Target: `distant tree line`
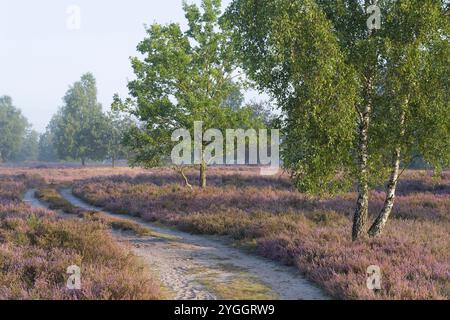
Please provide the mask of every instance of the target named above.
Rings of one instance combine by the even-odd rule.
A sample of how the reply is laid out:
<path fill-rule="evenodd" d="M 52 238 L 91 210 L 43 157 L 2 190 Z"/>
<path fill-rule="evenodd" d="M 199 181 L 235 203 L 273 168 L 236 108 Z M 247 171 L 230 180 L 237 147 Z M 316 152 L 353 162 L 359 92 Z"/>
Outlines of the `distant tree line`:
<path fill-rule="evenodd" d="M 123 146 L 122 142 L 125 132 L 132 126 L 132 121 L 116 111 L 104 113 L 101 106 L 97 101 L 97 91 L 95 78 L 91 73 L 87 73 L 70 87 L 63 99 L 63 104 L 52 118 L 43 134 L 39 135 L 31 126 L 19 109 L 14 106 L 11 98 L 7 96 L 0 97 L 0 157 L 2 162 L 39 161 L 51 162 L 62 161 L 80 161 L 83 166 L 89 160 L 101 160 L 110 159 L 114 167 L 117 160 L 127 158 L 128 154 L 127 148 Z"/>
<path fill-rule="evenodd" d="M 133 164 L 142 164 L 147 167 L 156 164 L 166 164 L 161 161 L 167 153 L 162 151 L 170 142 L 170 126 L 165 127 L 165 134 L 159 133 L 162 137 L 169 138 L 158 143 L 149 143 L 144 138 L 150 133 L 155 142 L 159 135 L 155 132 L 146 132 L 144 118 L 133 115 L 122 113 L 117 107 L 118 99 L 113 110 L 105 113 L 102 109 L 102 105 L 97 101 L 97 92 L 96 81 L 92 73 L 85 73 L 80 80 L 71 85 L 63 98 L 63 104 L 49 121 L 45 131 L 41 134 L 32 129 L 28 121 L 18 108 L 14 106 L 11 98 L 7 96 L 0 97 L 0 158 L 2 162 L 27 162 L 39 161 L 44 162 L 79 161 L 84 166 L 90 160 L 95 161 L 110 160 L 113 167 L 118 160 L 129 160 Z M 223 128 L 233 125 L 243 128 L 258 126 L 268 126 L 274 119 L 268 103 L 253 101 L 245 106 L 241 87 L 234 83 L 224 85 L 227 89 L 217 88 L 227 94 L 221 94 L 214 122 L 210 124 Z M 204 185 L 206 179 L 204 170 L 202 172 Z M 191 123 L 187 122 L 189 129 L 193 124 L 194 116 Z M 151 122 L 156 126 L 157 120 Z M 209 108 L 213 108 L 211 100 Z M 154 86 L 159 85 L 156 80 Z M 159 125 L 164 126 L 164 122 Z"/>
<path fill-rule="evenodd" d="M 88 160 L 98 160 L 111 159 L 113 166 L 118 158 L 122 158 L 126 156 L 126 150 L 122 145 L 122 140 L 125 130 L 131 125 L 129 120 L 124 118 L 117 112 L 103 113 L 102 106 L 97 100 L 97 94 L 96 81 L 94 77 L 91 73 L 86 73 L 81 77 L 80 81 L 75 82 L 66 93 L 63 99 L 63 104 L 51 120 L 44 135 L 47 141 L 42 145 L 47 147 L 43 155 L 56 156 L 60 159 L 65 160 L 80 160 L 83 167 Z"/>
<path fill-rule="evenodd" d="M 342 192 L 356 187 L 357 194 L 352 235 L 354 240 L 367 236 L 375 237 L 382 232 L 392 212 L 398 183 L 404 168 L 415 162 L 418 155 L 439 172 L 450 164 L 450 118 L 449 97 L 450 21 L 448 17 L 448 1 L 436 0 L 378 1 L 383 23 L 379 29 L 368 28 L 369 17 L 367 10 L 372 1 L 342 0 L 338 1 L 320 0 L 273 0 L 269 1 L 233 0 L 223 18 L 233 26 L 235 47 L 246 75 L 277 102 L 284 115 L 282 126 L 284 135 L 282 150 L 283 165 L 290 173 L 299 191 L 315 194 Z M 387 186 L 384 206 L 373 221 L 369 216 L 370 188 L 383 183 Z M 204 3 L 217 2 L 204 0 Z"/>
<path fill-rule="evenodd" d="M 136 118 L 140 122 L 127 134 L 126 143 L 135 152 L 131 163 L 147 167 L 159 166 L 166 163 L 172 149 L 178 142 L 171 141 L 173 131 L 182 128 L 187 130 L 193 135 L 196 122 L 202 121 L 201 133 L 203 137 L 208 129 L 217 129 L 223 133 L 229 128 L 250 129 L 259 129 L 266 128 L 272 120 L 267 106 L 257 102 L 244 105 L 244 96 L 242 92 L 248 83 L 238 66 L 238 54 L 231 45 L 233 41 L 231 24 L 221 18 L 221 1 L 203 1 L 201 7 L 183 2 L 183 8 L 187 22 L 188 28 L 184 31 L 178 23 L 163 25 L 156 23 L 147 28 L 147 35 L 137 48 L 142 57 L 133 57 L 131 62 L 136 78 L 128 83 L 129 97 L 125 99 L 115 96 L 113 109 L 122 111 Z M 210 164 L 202 151 L 197 158 L 193 153 L 192 157 L 197 160 L 195 166 L 199 172 L 199 186 L 205 189 L 207 182 L 207 168 Z M 203 151 L 211 142 L 206 138 L 201 142 Z M 222 154 L 214 154 L 214 158 L 222 157 Z"/>
<path fill-rule="evenodd" d="M 15 161 L 36 160 L 38 156 L 38 149 L 39 136 L 37 132 L 31 129 L 31 126 L 27 120 L 22 114 L 20 110 L 14 106 L 11 97 L 7 96 L 2 96 L 0 99 L 0 162 Z"/>

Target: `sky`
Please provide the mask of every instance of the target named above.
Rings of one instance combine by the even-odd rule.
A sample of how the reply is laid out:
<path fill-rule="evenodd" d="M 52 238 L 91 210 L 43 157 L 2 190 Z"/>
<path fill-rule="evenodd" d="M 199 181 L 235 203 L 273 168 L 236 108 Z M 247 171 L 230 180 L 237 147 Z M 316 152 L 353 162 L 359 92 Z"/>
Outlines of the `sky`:
<path fill-rule="evenodd" d="M 106 111 L 110 107 L 114 92 L 123 97 L 127 95 L 127 79 L 133 79 L 133 74 L 128 57 L 137 55 L 136 46 L 145 36 L 145 26 L 156 22 L 160 23 L 179 22 L 184 29 L 186 25 L 181 0 L 25 0 L 0 0 L 0 96 L 5 95 L 11 96 L 16 107 L 20 108 L 36 130 L 43 132 L 49 120 L 62 103 L 62 98 L 70 85 L 79 79 L 83 73 L 92 72 L 97 79 L 98 99 Z M 229 4 L 231 0 L 223 0 L 224 8 Z M 187 2 L 200 4 L 200 0 L 190 0 Z M 77 20 L 77 7 L 81 11 Z"/>

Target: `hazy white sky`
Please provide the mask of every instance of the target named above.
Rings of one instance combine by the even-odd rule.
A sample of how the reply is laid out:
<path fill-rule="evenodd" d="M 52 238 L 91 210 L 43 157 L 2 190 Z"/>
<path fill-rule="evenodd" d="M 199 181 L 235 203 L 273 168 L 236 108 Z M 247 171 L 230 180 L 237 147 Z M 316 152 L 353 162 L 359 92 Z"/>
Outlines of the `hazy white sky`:
<path fill-rule="evenodd" d="M 126 82 L 133 77 L 129 61 L 130 56 L 136 55 L 136 46 L 145 36 L 144 24 L 158 23 L 179 22 L 185 27 L 182 0 L 24 0 L 0 0 L 0 95 L 9 95 L 13 98 L 14 104 L 22 110 L 24 114 L 38 131 L 42 132 L 53 114 L 62 103 L 62 98 L 70 84 L 78 80 L 83 73 L 91 71 L 97 79 L 99 94 L 99 100 L 103 105 L 107 109 L 112 101 L 112 96 L 116 91 L 122 96 L 127 95 Z M 81 10 L 81 25 L 79 30 L 70 30 L 67 26 L 68 15 L 65 10 L 72 5 L 77 5 Z M 231 0 L 223 0 L 224 8 Z M 200 3 L 200 0 L 189 0 L 188 2 Z"/>

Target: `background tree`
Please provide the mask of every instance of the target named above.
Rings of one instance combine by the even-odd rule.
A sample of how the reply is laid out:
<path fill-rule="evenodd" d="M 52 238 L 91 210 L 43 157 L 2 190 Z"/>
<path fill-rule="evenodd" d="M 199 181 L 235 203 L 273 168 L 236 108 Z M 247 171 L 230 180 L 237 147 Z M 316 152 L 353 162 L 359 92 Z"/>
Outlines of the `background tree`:
<path fill-rule="evenodd" d="M 231 86 L 234 86 L 234 89 L 231 89 L 229 95 L 225 97 L 222 103 L 222 106 L 231 108 L 236 111 L 240 109 L 243 106 L 245 99 L 244 95 L 242 91 L 242 87 L 238 84 L 233 85 L 231 82 Z"/>
<path fill-rule="evenodd" d="M 235 26 L 236 50 L 242 53 L 242 63 L 250 78 L 275 98 L 285 114 L 283 156 L 284 164 L 291 171 L 299 190 L 314 193 L 345 189 L 357 182 L 358 196 L 353 225 L 353 240 L 367 232 L 369 195 L 369 185 L 387 179 L 386 200 L 382 210 L 369 232 L 373 237 L 381 232 L 392 210 L 401 162 L 409 163 L 413 155 L 420 154 L 437 169 L 448 165 L 450 160 L 449 141 L 450 108 L 448 104 L 449 58 L 449 23 L 445 1 L 436 0 L 378 1 L 383 21 L 381 30 L 369 30 L 367 26 L 369 15 L 365 12 L 372 1 L 342 0 L 337 1 L 319 0 L 278 0 L 268 1 L 234 0 L 228 11 L 229 18 Z"/>
<path fill-rule="evenodd" d="M 20 110 L 13 106 L 12 99 L 8 96 L 2 96 L 0 99 L 0 161 L 5 162 L 14 159 L 20 151 L 27 131 L 26 131 L 29 126 L 27 120 L 22 114 Z"/>
<path fill-rule="evenodd" d="M 269 127 L 272 128 L 277 127 L 276 123 L 279 119 L 279 117 L 275 114 L 274 113 L 275 107 L 268 101 L 259 101 L 253 100 L 246 106 L 248 107 L 252 110 L 253 116 L 257 119 L 258 119 L 264 123 L 265 127 Z"/>
<path fill-rule="evenodd" d="M 112 167 L 115 167 L 116 160 L 126 158 L 128 157 L 128 148 L 124 145 L 125 136 L 130 129 L 134 124 L 132 120 L 124 115 L 117 111 L 112 111 L 107 114 L 106 120 L 105 133 L 105 143 L 107 150 L 107 156 L 111 159 L 112 163 Z"/>
<path fill-rule="evenodd" d="M 39 146 L 38 159 L 39 161 L 52 162 L 59 161 L 57 151 L 55 147 L 54 136 L 55 131 L 58 120 L 57 116 L 55 115 L 48 124 L 44 133 L 40 135 L 39 140 Z"/>
<path fill-rule="evenodd" d="M 137 79 L 128 83 L 130 97 L 122 103 L 116 95 L 114 106 L 129 113 L 137 118 L 139 122 L 128 134 L 126 141 L 135 154 L 133 163 L 149 167 L 162 164 L 169 159 L 173 147 L 176 143 L 171 141 L 171 135 L 174 130 L 183 128 L 189 130 L 193 137 L 194 121 L 203 121 L 203 131 L 212 128 L 220 129 L 231 128 L 238 122 L 251 124 L 249 113 L 242 109 L 234 110 L 227 102 L 237 102 L 234 98 L 240 87 L 235 54 L 230 45 L 230 36 L 229 25 L 219 23 L 221 0 L 203 0 L 200 8 L 195 5 L 183 4 L 189 30 L 183 32 L 178 24 L 161 25 L 153 24 L 147 31 L 147 36 L 138 46 L 138 51 L 144 56 L 143 60 L 136 58 L 132 58 L 132 66 Z M 202 154 L 200 165 L 200 187 L 206 187 L 206 172 L 207 164 Z"/>
<path fill-rule="evenodd" d="M 64 98 L 64 104 L 60 109 L 53 119 L 54 123 L 53 141 L 60 159 L 72 159 L 81 160 L 83 167 L 87 159 L 96 160 L 101 160 L 105 158 L 106 152 L 106 147 L 104 143 L 104 139 L 105 117 L 102 112 L 102 106 L 97 101 L 97 91 L 95 78 L 90 72 L 82 76 L 80 81 L 74 83 L 67 92 Z"/>
<path fill-rule="evenodd" d="M 36 131 L 31 129 L 27 129 L 24 137 L 22 145 L 16 156 L 15 155 L 15 160 L 22 161 L 34 161 L 38 160 L 39 146 L 39 135 Z"/>
<path fill-rule="evenodd" d="M 45 133 L 41 134 L 39 138 L 38 159 L 39 161 L 50 162 L 58 161 L 58 156 L 53 144 L 53 137 L 51 133 L 47 131 Z"/>

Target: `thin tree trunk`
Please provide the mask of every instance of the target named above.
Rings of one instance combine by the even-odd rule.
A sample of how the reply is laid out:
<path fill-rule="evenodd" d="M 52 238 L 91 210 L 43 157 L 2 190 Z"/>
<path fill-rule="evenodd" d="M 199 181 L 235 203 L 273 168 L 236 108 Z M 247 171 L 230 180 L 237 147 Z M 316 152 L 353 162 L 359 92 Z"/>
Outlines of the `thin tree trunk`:
<path fill-rule="evenodd" d="M 191 184 L 190 184 L 188 179 L 184 172 L 184 169 L 182 168 L 181 167 L 180 172 L 185 182 L 185 185 L 192 191 L 193 189 Z"/>
<path fill-rule="evenodd" d="M 358 168 L 359 172 L 358 181 L 358 197 L 353 222 L 352 237 L 353 241 L 357 240 L 362 235 L 366 232 L 366 227 L 368 219 L 369 192 L 368 179 L 368 132 L 371 108 L 369 104 L 366 108 L 365 112 L 362 116 L 360 121 L 359 132 L 358 157 Z"/>
<path fill-rule="evenodd" d="M 372 110 L 372 103 L 371 94 L 373 90 L 372 76 L 372 72 L 369 68 L 365 76 L 364 101 L 364 109 L 359 113 L 358 142 L 357 154 L 358 156 L 358 196 L 353 221 L 352 238 L 354 242 L 364 234 L 366 234 L 366 227 L 368 220 L 369 199 L 368 170 L 368 135 L 370 123 L 370 118 Z"/>
<path fill-rule="evenodd" d="M 199 184 L 201 188 L 206 188 L 206 171 L 207 167 L 206 163 L 203 158 L 200 167 L 200 184 Z"/>
<path fill-rule="evenodd" d="M 85 167 L 86 165 L 86 163 L 85 158 L 83 158 L 81 159 L 82 163 L 82 166 Z"/>
<path fill-rule="evenodd" d="M 373 67 L 366 69 L 364 84 L 364 109 L 362 110 L 358 107 L 359 118 L 357 155 L 358 159 L 358 196 L 353 221 L 352 238 L 354 242 L 360 237 L 366 233 L 366 227 L 368 220 L 369 194 L 368 175 L 368 161 L 369 157 L 368 150 L 368 134 L 369 130 L 371 113 L 373 108 L 372 94 L 374 90 L 373 77 L 374 72 Z M 373 61 L 374 65 L 377 63 L 377 58 L 378 54 L 374 54 Z M 369 38 L 373 36 L 374 32 L 373 30 L 369 30 Z M 369 6 L 369 1 L 365 0 L 365 7 Z"/>
<path fill-rule="evenodd" d="M 391 214 L 394 205 L 396 193 L 396 189 L 398 182 L 400 172 L 401 150 L 400 146 L 397 146 L 393 154 L 392 165 L 392 169 L 390 177 L 388 183 L 386 191 L 386 196 L 382 211 L 381 212 L 371 227 L 368 232 L 370 237 L 375 237 L 381 234 Z M 400 134 L 400 138 L 404 137 L 405 131 L 404 125 L 405 123 L 405 112 L 403 111 L 401 115 L 400 123 L 399 123 L 401 130 Z M 406 101 L 406 105 L 409 103 Z"/>
<path fill-rule="evenodd" d="M 380 234 L 385 226 L 391 213 L 394 204 L 397 184 L 399 175 L 400 167 L 400 148 L 397 148 L 394 153 L 393 166 L 390 178 L 387 186 L 386 193 L 386 197 L 383 208 L 381 212 L 369 230 L 369 236 L 374 237 Z"/>
<path fill-rule="evenodd" d="M 112 156 L 112 168 L 115 168 L 115 156 Z"/>

